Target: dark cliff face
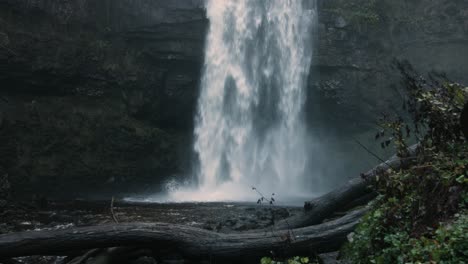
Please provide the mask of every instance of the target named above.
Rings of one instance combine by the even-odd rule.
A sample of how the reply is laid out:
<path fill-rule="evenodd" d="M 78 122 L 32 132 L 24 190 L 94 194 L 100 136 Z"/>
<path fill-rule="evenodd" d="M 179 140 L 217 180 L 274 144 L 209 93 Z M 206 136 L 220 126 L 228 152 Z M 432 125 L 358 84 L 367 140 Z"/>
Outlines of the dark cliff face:
<path fill-rule="evenodd" d="M 330 176 L 342 179 L 343 175 L 358 175 L 359 171 L 364 171 L 379 162 L 356 143 L 356 138 L 384 158 L 390 155 L 392 150 L 382 154 L 379 145 L 372 139 L 378 129 L 376 122 L 383 111 L 403 113 L 400 77 L 399 72 L 391 65 L 394 59 L 406 59 L 422 74 L 432 71 L 444 72 L 453 81 L 468 84 L 468 76 L 466 72 L 468 68 L 468 1 L 460 0 L 330 0 L 319 0 L 319 23 L 316 54 L 311 71 L 307 115 L 311 125 L 329 146 L 324 155 L 335 161 L 340 160 L 339 165 L 333 163 L 331 167 L 336 172 L 329 172 Z"/>
<path fill-rule="evenodd" d="M 320 0 L 320 21 L 317 44 L 317 55 L 314 61 L 313 72 L 318 72 L 318 77 L 311 75 L 310 86 L 319 92 L 320 101 L 350 107 L 349 111 L 342 112 L 338 115 L 350 115 L 361 118 L 363 114 L 375 118 L 374 109 L 388 108 L 400 96 L 391 86 L 398 85 L 398 72 L 392 68 L 392 60 L 397 59 L 406 59 L 421 73 L 432 71 L 446 73 L 449 78 L 459 82 L 468 82 L 468 75 L 466 75 L 468 52 L 468 2 L 463 0 L 419 0 L 405 1 L 383 0 Z"/>
<path fill-rule="evenodd" d="M 164 176 L 183 173 L 188 167 L 193 118 L 203 57 L 203 49 L 207 22 L 201 1 L 172 1 L 88 0 L 68 1 L 58 0 L 36 1 L 9 0 L 0 2 L 0 136 L 2 144 L 0 148 L 0 165 L 8 174 L 14 193 L 31 193 L 39 191 L 51 195 L 79 195 L 83 189 L 98 193 L 108 190 L 123 191 L 138 191 L 144 185 L 155 189 Z"/>
<path fill-rule="evenodd" d="M 208 26 L 202 0 L 35 0 L 5 0 L 0 2 L 0 175 L 8 175 L 14 193 L 28 195 L 39 191 L 49 195 L 81 196 L 83 191 L 105 195 L 109 192 L 155 191 L 167 177 L 182 177 L 190 168 L 193 122 L 203 61 L 204 40 Z M 351 176 L 373 164 L 355 152 L 363 151 L 351 139 L 368 140 L 374 131 L 372 123 L 382 110 L 401 106 L 401 98 L 395 87 L 399 86 L 398 73 L 390 66 L 393 58 L 406 58 L 420 71 L 440 70 L 456 81 L 467 82 L 468 48 L 468 2 L 461 0 L 370 1 L 366 0 L 319 0 L 320 20 L 316 42 L 316 51 L 311 72 L 307 110 L 308 122 L 317 135 L 327 137 L 330 147 L 323 155 L 335 161 L 340 160 L 341 167 L 334 165 L 328 174 L 341 179 L 344 174 Z"/>

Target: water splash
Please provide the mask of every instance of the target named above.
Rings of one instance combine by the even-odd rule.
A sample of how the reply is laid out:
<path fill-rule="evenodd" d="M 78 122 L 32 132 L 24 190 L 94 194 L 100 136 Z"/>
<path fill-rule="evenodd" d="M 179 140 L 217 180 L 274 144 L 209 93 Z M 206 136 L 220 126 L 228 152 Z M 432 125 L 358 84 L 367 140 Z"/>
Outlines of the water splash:
<path fill-rule="evenodd" d="M 310 188 L 314 183 L 313 176 L 307 175 L 308 149 L 311 144 L 303 118 L 303 109 L 306 97 L 305 93 L 313 49 L 313 29 L 317 22 L 317 10 L 315 1 L 293 0 L 260 1 L 254 0 L 232 1 L 208 0 L 206 8 L 210 24 L 205 53 L 205 63 L 196 121 L 194 149 L 199 158 L 198 185 L 195 189 L 180 190 L 171 194 L 174 199 L 206 201 L 221 200 L 247 200 L 256 195 L 250 188 L 254 186 L 267 192 L 274 192 L 289 196 L 295 196 L 310 192 Z"/>

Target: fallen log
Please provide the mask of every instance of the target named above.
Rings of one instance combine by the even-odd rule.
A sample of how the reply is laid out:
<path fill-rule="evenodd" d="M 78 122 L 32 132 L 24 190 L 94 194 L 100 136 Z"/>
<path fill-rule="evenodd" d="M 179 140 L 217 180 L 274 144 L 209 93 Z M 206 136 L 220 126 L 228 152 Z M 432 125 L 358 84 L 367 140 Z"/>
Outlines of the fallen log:
<path fill-rule="evenodd" d="M 368 172 L 323 196 L 317 198 L 305 203 L 304 212 L 279 222 L 270 230 L 265 230 L 234 234 L 224 234 L 181 225 L 157 223 L 128 223 L 76 228 L 66 230 L 46 231 L 34 231 L 0 235 L 0 259 L 34 255 L 64 255 L 68 252 L 98 248 L 121 247 L 143 247 L 152 249 L 163 254 L 176 253 L 190 259 L 226 259 L 230 260 L 247 259 L 270 255 L 272 251 L 277 256 L 288 256 L 332 251 L 338 249 L 345 240 L 348 233 L 352 232 L 362 215 L 366 212 L 366 208 L 356 210 L 340 218 L 325 223 L 321 223 L 324 219 L 328 218 L 351 203 L 355 205 L 364 204 L 374 197 L 371 191 L 368 187 L 369 181 L 391 168 L 395 170 L 401 168 L 411 157 L 404 160 L 395 156 Z M 410 156 L 414 156 L 419 146 L 415 145 L 409 148 Z"/>
<path fill-rule="evenodd" d="M 130 247 L 111 247 L 113 248 L 98 249 L 94 249 L 89 251 L 82 256 L 71 259 L 70 261 L 64 260 L 62 264 L 120 264 L 125 264 L 132 263 L 132 260 L 135 260 L 143 256 L 151 256 L 153 252 L 145 249 Z"/>
<path fill-rule="evenodd" d="M 275 224 L 274 229 L 278 230 L 296 228 L 318 224 L 332 215 L 336 212 L 343 209 L 349 204 L 353 202 L 353 205 L 364 205 L 374 198 L 376 194 L 369 188 L 370 182 L 376 177 L 389 169 L 398 170 L 416 155 L 419 145 L 417 144 L 408 148 L 409 156 L 403 159 L 395 155 L 388 160 L 380 164 L 362 175 L 358 178 L 352 179 L 340 187 L 322 196 L 316 198 L 310 201 L 305 202 L 304 211 L 301 213 L 283 220 L 279 221 Z"/>
<path fill-rule="evenodd" d="M 233 260 L 257 258 L 263 256 L 270 256 L 272 251 L 278 256 L 288 256 L 337 250 L 346 239 L 346 235 L 352 231 L 367 209 L 358 209 L 338 219 L 318 225 L 291 230 L 274 231 L 228 234 L 209 231 L 188 226 L 162 223 L 134 223 L 114 224 L 49 231 L 31 231 L 0 235 L 0 259 L 34 255 L 66 255 L 67 251 L 86 250 L 97 248 L 122 247 L 128 246 L 150 248 L 162 254 L 176 253 L 189 259 Z"/>

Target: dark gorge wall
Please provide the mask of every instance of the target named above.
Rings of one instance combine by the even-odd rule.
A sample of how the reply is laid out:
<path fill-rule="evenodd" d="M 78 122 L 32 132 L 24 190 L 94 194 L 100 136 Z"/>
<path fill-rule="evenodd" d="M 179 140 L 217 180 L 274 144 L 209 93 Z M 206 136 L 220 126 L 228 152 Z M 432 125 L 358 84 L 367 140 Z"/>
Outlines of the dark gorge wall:
<path fill-rule="evenodd" d="M 163 176 L 178 175 L 189 169 L 188 158 L 190 152 L 193 116 L 203 58 L 203 50 L 207 21 L 200 1 L 144 0 L 69 0 L 1 0 L 0 8 L 0 173 L 6 172 L 15 194 L 31 194 L 38 192 L 48 195 L 64 195 L 81 196 L 87 192 L 108 195 L 109 191 L 121 192 L 142 191 L 144 186 L 156 189 Z"/>
<path fill-rule="evenodd" d="M 13 195 L 30 195 L 40 192 L 47 195 L 82 196 L 83 190 L 107 197 L 109 193 L 135 192 L 155 190 L 168 177 L 181 177 L 190 170 L 191 140 L 198 88 L 202 68 L 204 41 L 208 26 L 202 0 L 1 0 L 0 5 L 0 186 L 12 185 Z M 368 155 L 351 139 L 368 140 L 376 129 L 372 123 L 383 109 L 391 109 L 402 104 L 398 89 L 398 73 L 390 66 L 393 58 L 406 58 L 420 71 L 443 70 L 455 81 L 468 82 L 466 71 L 468 64 L 468 0 L 321 0 L 316 52 L 309 84 L 307 109 L 308 123 L 328 147 L 322 161 L 331 160 L 335 163 L 326 174 L 342 181 L 344 173 L 355 175 L 376 161 L 362 157 Z"/>
<path fill-rule="evenodd" d="M 357 117 L 367 113 L 372 116 L 373 109 L 387 107 L 394 97 L 389 86 L 393 85 L 397 74 L 392 67 L 392 59 L 406 59 L 422 73 L 432 71 L 444 72 L 455 81 L 468 81 L 467 69 L 468 63 L 468 0 L 412 0 L 408 1 L 374 0 L 320 0 L 320 21 L 317 54 L 313 71 L 318 72 L 318 81 L 312 74 L 310 83 L 314 90 L 319 90 L 320 102 L 330 99 L 336 104 L 353 106 L 344 113 Z"/>
<path fill-rule="evenodd" d="M 391 65 L 394 59 L 406 59 L 422 74 L 432 71 L 446 73 L 449 79 L 468 85 L 468 1 L 464 0 L 319 0 L 320 14 L 316 53 L 309 82 L 308 117 L 311 127 L 328 149 L 324 151 L 321 162 L 328 162 L 326 174 L 338 181 L 345 176 L 352 177 L 380 162 L 355 142 L 359 141 L 383 158 L 391 155 L 394 150 L 390 148 L 384 152 L 374 138 L 375 132 L 381 129 L 375 124 L 383 111 L 403 114 L 402 108 L 403 100 L 399 72 Z"/>

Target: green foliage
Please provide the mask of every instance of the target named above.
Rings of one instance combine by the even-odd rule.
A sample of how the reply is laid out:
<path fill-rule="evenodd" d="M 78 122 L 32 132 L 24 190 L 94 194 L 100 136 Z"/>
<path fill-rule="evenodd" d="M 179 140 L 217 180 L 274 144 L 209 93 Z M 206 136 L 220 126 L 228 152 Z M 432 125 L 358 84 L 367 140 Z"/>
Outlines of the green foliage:
<path fill-rule="evenodd" d="M 372 209 L 364 218 L 350 238 L 350 242 L 344 248 L 345 256 L 354 263 L 465 263 L 468 258 L 468 145 L 462 136 L 459 120 L 462 109 L 466 99 L 467 89 L 458 84 L 454 84 L 444 81 L 438 81 L 434 78 L 429 82 L 416 75 L 414 71 L 406 64 L 400 64 L 399 68 L 404 76 L 406 96 L 403 108 L 409 112 L 410 122 L 405 121 L 402 116 L 393 117 L 385 116 L 381 121 L 382 130 L 376 135 L 376 139 L 382 140 L 382 147 L 388 147 L 392 142 L 401 157 L 408 157 L 406 139 L 413 133 L 420 143 L 420 150 L 415 158 L 408 160 L 409 166 L 397 171 L 391 169 L 379 175 L 373 185 L 379 195 L 372 205 Z"/>
<path fill-rule="evenodd" d="M 435 147 L 443 150 L 447 143 L 459 143 L 464 141 L 460 126 L 460 116 L 467 98 L 468 98 L 468 89 L 458 84 L 449 82 L 444 76 L 433 74 L 429 75 L 429 82 L 416 73 L 409 63 L 405 62 L 396 64 L 403 76 L 405 85 L 405 89 L 407 93 L 405 103 L 403 106 L 411 115 L 413 123 L 416 129 L 415 132 L 421 134 L 421 128 L 423 128 L 423 140 L 427 147 Z"/>
<path fill-rule="evenodd" d="M 446 156 L 441 154 L 430 163 L 412 167 L 408 170 L 390 174 L 387 178 L 380 178 L 377 184 L 380 195 L 373 205 L 373 210 L 365 216 L 362 222 L 356 230 L 345 249 L 346 256 L 355 263 L 429 263 L 433 261 L 437 263 L 465 263 L 460 261 L 468 258 L 468 214 L 466 210 L 468 203 L 468 176 L 466 171 L 468 167 L 467 146 L 463 148 L 464 154 L 458 158 Z M 453 216 L 457 219 L 450 224 L 439 225 L 441 221 L 445 221 L 450 223 Z M 462 213 L 455 213 L 460 209 Z"/>
<path fill-rule="evenodd" d="M 379 264 L 392 263 L 465 263 L 468 258 L 468 212 L 464 210 L 461 214 L 457 214 L 454 221 L 448 224 L 442 225 L 434 231 L 428 226 L 428 234 L 417 237 L 412 237 L 410 233 L 403 227 L 396 226 L 389 228 L 382 227 L 385 218 L 383 211 L 375 210 L 374 212 L 367 215 L 354 234 L 351 242 L 345 247 L 345 253 L 352 263 L 375 263 Z"/>
<path fill-rule="evenodd" d="M 429 80 L 426 80 L 417 73 L 408 62 L 397 62 L 396 66 L 403 75 L 403 81 L 404 85 L 402 109 L 408 112 L 411 120 L 405 120 L 404 116 L 400 115 L 392 116 L 385 113 L 380 121 L 380 126 L 384 129 L 376 134 L 376 139 L 383 139 L 382 147 L 388 147 L 389 143 L 393 142 L 399 155 L 404 157 L 406 154 L 407 145 L 404 139 L 414 135 L 424 148 L 433 151 L 447 151 L 455 145 L 463 143 L 465 139 L 461 130 L 460 121 L 460 117 L 465 103 L 468 97 L 468 88 L 456 83 L 451 83 L 443 75 L 429 74 Z M 385 135 L 389 135 L 389 138 L 384 138 Z"/>
<path fill-rule="evenodd" d="M 295 257 L 288 259 L 284 261 L 279 261 L 271 259 L 273 258 L 267 257 L 263 257 L 260 262 L 262 264 L 313 264 L 318 262 L 313 262 L 308 258 L 310 257 L 305 257 L 295 256 Z"/>

